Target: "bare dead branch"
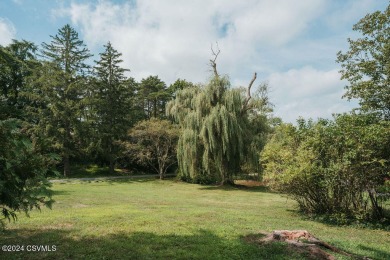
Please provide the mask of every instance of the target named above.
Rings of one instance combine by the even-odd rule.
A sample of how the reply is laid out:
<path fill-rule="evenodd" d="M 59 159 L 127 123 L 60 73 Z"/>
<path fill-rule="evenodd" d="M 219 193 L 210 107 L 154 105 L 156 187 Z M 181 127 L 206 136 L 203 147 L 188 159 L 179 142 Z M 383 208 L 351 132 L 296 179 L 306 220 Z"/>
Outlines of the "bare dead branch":
<path fill-rule="evenodd" d="M 215 51 L 212 44 L 211 45 L 211 51 L 214 58 L 215 59 L 210 59 L 210 65 L 212 68 L 215 76 L 218 77 L 219 77 L 219 74 L 218 74 L 216 61 L 220 52 L 220 50 L 217 42 L 216 44 L 217 48 Z"/>
<path fill-rule="evenodd" d="M 251 92 L 250 94 L 251 88 L 257 77 L 257 73 L 255 72 L 253 77 L 248 86 L 247 91 L 247 96 L 242 107 L 241 111 L 242 113 L 249 109 L 248 105 L 251 98 Z"/>

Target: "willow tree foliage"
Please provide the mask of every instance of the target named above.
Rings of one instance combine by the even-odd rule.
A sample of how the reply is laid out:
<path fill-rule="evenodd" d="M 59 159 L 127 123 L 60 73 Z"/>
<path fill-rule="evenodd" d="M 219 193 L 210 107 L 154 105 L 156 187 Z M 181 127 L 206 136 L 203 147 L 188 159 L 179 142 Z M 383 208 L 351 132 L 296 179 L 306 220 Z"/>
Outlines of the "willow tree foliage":
<path fill-rule="evenodd" d="M 83 41 L 79 39 L 78 33 L 68 25 L 66 25 L 59 30 L 57 35 L 51 37 L 52 39 L 50 43 L 43 43 L 43 47 L 42 54 L 45 59 L 40 67 L 34 71 L 34 80 L 36 93 L 31 97 L 35 98 L 37 103 L 44 105 L 36 110 L 39 115 L 39 130 L 46 133 L 54 147 L 61 155 L 63 159 L 65 177 L 70 173 L 70 156 L 74 153 L 77 142 L 78 131 L 81 127 L 83 112 L 85 106 L 86 80 L 85 76 L 89 68 L 85 61 L 91 56 Z"/>
<path fill-rule="evenodd" d="M 390 3 L 387 8 L 382 12 L 378 11 L 367 15 L 354 25 L 353 29 L 363 35 L 357 39 L 348 39 L 349 45 L 349 49 L 346 53 L 339 52 L 337 61 L 342 64 L 342 79 L 346 79 L 349 83 L 346 87 L 347 92 L 344 96 L 349 99 L 356 98 L 359 100 L 362 111 L 375 112 L 387 120 L 390 120 L 390 26 Z"/>
<path fill-rule="evenodd" d="M 196 182 L 209 182 L 232 183 L 234 174 L 238 173 L 242 165 L 247 159 L 252 151 L 249 147 L 251 142 L 250 124 L 250 113 L 256 110 L 256 101 L 250 97 L 250 89 L 253 83 L 256 78 L 256 74 L 249 85 L 246 96 L 244 89 L 236 88 L 232 88 L 227 77 L 222 77 L 217 73 L 215 59 L 211 65 L 215 65 L 214 76 L 207 85 L 190 87 L 177 91 L 176 98 L 167 104 L 167 114 L 173 117 L 176 122 L 181 126 L 181 134 L 178 143 L 177 154 L 180 173 L 183 179 Z"/>
<path fill-rule="evenodd" d="M 128 129 L 131 124 L 131 103 L 130 99 L 132 94 L 132 87 L 127 80 L 124 74 L 128 70 L 121 67 L 119 63 L 123 62 L 120 58 L 122 54 L 115 50 L 109 42 L 105 47 L 105 51 L 100 54 L 100 59 L 95 67 L 96 80 L 92 90 L 93 113 L 95 116 L 94 124 L 96 129 L 96 135 L 93 141 L 95 147 L 99 149 L 104 158 L 109 162 L 110 173 L 114 174 L 114 165 L 120 149 L 118 142 L 125 137 Z"/>

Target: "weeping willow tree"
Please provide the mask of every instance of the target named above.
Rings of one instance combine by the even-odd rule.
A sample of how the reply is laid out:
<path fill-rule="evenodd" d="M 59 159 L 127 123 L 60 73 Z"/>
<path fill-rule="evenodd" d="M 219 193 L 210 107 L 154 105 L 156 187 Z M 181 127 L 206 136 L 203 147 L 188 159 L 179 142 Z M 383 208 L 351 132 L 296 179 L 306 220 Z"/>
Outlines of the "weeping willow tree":
<path fill-rule="evenodd" d="M 215 60 L 210 60 L 214 73 L 208 84 L 204 86 L 194 86 L 178 91 L 175 99 L 169 102 L 166 109 L 168 114 L 181 126 L 182 132 L 179 138 L 177 150 L 177 154 L 180 174 L 183 179 L 194 182 L 205 183 L 218 182 L 222 184 L 233 183 L 233 175 L 240 171 L 240 166 L 249 158 L 256 158 L 248 154 L 254 151 L 250 147 L 249 129 L 250 115 L 259 103 L 251 97 L 250 90 L 256 78 L 256 72 L 247 89 L 239 88 L 232 88 L 227 77 L 218 75 L 216 60 L 219 50 L 218 53 L 213 52 Z"/>

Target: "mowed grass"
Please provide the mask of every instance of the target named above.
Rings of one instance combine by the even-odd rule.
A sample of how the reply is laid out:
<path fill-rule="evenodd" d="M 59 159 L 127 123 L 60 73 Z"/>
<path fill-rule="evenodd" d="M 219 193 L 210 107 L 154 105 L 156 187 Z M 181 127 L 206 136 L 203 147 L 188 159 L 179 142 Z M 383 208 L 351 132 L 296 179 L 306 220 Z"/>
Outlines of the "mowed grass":
<path fill-rule="evenodd" d="M 73 182 L 62 184 L 56 182 L 53 186 L 55 203 L 52 210 L 33 211 L 30 218 L 20 216 L 18 222 L 7 224 L 7 230 L 0 234 L 0 245 L 56 245 L 56 251 L 48 252 L 20 252 L 0 252 L 0 259 L 306 259 L 306 255 L 296 253 L 284 244 L 264 244 L 248 243 L 245 237 L 281 229 L 305 229 L 321 239 L 350 253 L 375 259 L 390 259 L 390 233 L 382 230 L 362 229 L 351 227 L 338 227 L 304 219 L 295 212 L 295 203 L 278 194 L 268 192 L 261 187 L 245 188 L 232 188 L 196 185 L 179 182 L 143 179 L 139 180 Z M 344 258 L 338 254 L 336 258 Z"/>

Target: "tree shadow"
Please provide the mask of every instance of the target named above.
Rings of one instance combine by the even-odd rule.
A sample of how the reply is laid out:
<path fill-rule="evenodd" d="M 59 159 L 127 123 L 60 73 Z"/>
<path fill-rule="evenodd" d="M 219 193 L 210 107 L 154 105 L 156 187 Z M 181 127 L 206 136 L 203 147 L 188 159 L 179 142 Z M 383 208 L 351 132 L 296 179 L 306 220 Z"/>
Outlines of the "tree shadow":
<path fill-rule="evenodd" d="M 51 190 L 50 193 L 50 195 L 54 196 L 63 195 L 70 195 L 71 193 L 70 191 L 58 190 Z"/>
<path fill-rule="evenodd" d="M 363 229 L 373 230 L 377 230 L 390 231 L 390 226 L 389 219 L 383 222 L 377 221 L 361 220 L 351 219 L 353 218 L 347 219 L 343 216 L 327 214 L 309 214 L 302 211 L 298 208 L 292 209 L 286 209 L 291 215 L 305 221 L 311 221 L 320 223 L 332 227 L 351 227 Z"/>
<path fill-rule="evenodd" d="M 199 230 L 195 234 L 187 235 L 179 235 L 173 234 L 159 235 L 147 232 L 122 233 L 91 237 L 80 236 L 81 232 L 75 232 L 75 230 L 54 229 L 48 230 L 39 230 L 20 229 L 7 231 L 0 238 L 1 245 L 24 245 L 24 251 L 16 252 L 0 252 L 0 258 L 5 259 L 118 259 L 236 259 L 306 259 L 305 254 L 300 254 L 290 250 L 285 244 L 279 243 L 264 245 L 249 243 L 241 238 L 233 239 L 227 239 L 216 235 L 212 232 L 207 230 Z M 44 252 L 34 252 L 28 251 L 27 245 L 43 245 L 52 251 Z"/>
<path fill-rule="evenodd" d="M 390 259 L 390 253 L 388 250 L 387 252 L 382 250 L 372 248 L 365 245 L 359 245 L 358 248 L 359 248 L 366 251 L 372 252 L 372 255 L 376 256 L 373 258 L 378 259 Z"/>
<path fill-rule="evenodd" d="M 203 186 L 199 189 L 204 190 L 211 190 L 230 191 L 240 191 L 255 192 L 270 193 L 274 193 L 267 188 L 269 187 L 263 186 L 254 186 L 252 187 L 243 185 L 239 185 L 235 184 L 236 185 L 212 185 L 214 186 L 206 185 L 200 185 Z"/>
<path fill-rule="evenodd" d="M 81 184 L 102 183 L 114 184 L 117 183 L 139 183 L 150 182 L 155 181 L 159 179 L 158 176 L 152 175 L 146 175 L 143 177 L 139 177 L 135 178 L 129 177 L 115 177 L 93 178 L 80 178 L 55 180 L 53 183 L 58 184 L 67 184 L 76 183 Z"/>

